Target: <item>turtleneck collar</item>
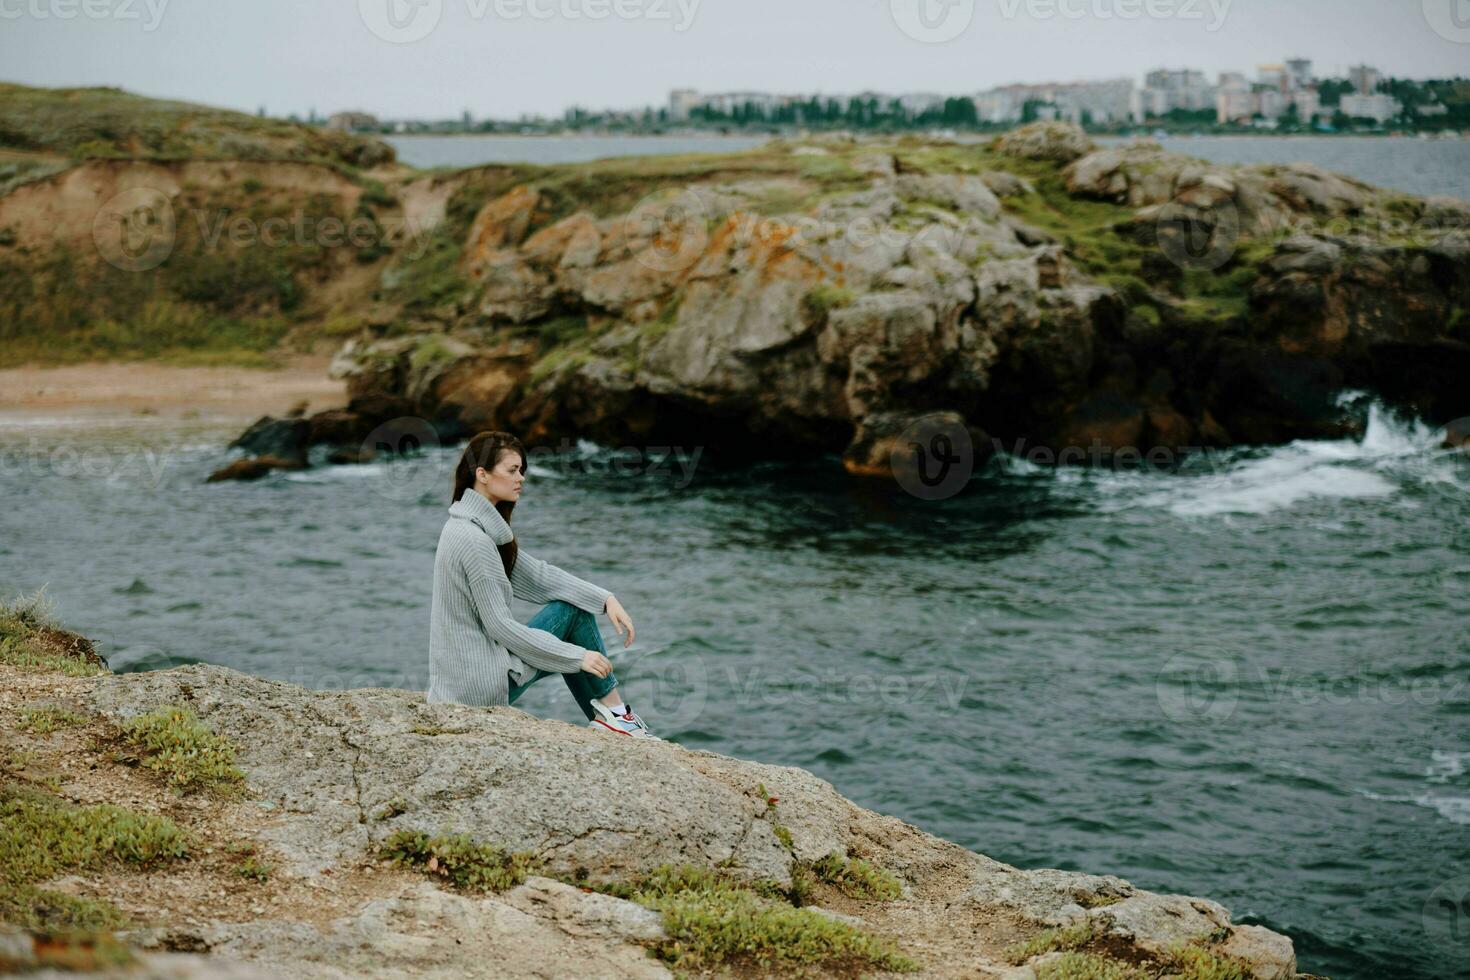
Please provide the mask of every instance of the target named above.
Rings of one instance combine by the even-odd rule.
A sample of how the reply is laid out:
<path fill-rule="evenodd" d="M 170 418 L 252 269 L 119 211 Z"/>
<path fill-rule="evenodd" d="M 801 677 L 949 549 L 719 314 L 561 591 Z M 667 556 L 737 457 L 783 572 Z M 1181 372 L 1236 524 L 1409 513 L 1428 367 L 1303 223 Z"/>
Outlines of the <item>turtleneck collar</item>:
<path fill-rule="evenodd" d="M 471 486 L 465 490 L 460 499 L 449 507 L 450 516 L 471 520 L 487 533 L 497 545 L 507 544 L 514 537 L 512 529 L 499 512 L 486 498 Z"/>

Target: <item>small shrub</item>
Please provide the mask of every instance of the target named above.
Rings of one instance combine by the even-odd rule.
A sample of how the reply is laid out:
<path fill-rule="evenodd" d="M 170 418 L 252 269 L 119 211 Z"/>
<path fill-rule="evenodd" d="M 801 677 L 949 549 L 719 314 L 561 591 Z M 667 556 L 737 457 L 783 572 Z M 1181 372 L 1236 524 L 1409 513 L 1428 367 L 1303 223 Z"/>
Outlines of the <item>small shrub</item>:
<path fill-rule="evenodd" d="M 236 786 L 244 780 L 243 774 L 234 764 L 234 747 L 228 740 L 213 733 L 201 723 L 188 707 L 172 705 L 129 720 L 123 728 L 124 738 L 144 753 L 143 765 L 164 774 L 171 788 L 182 794 L 208 788 L 219 789 Z"/>
<path fill-rule="evenodd" d="M 84 725 L 89 721 L 86 717 L 62 706 L 46 705 L 32 708 L 21 709 L 21 727 L 32 734 L 47 734 L 62 728 Z"/>
<path fill-rule="evenodd" d="M 1038 965 L 1036 972 L 1037 980 L 1152 980 L 1152 975 L 1130 965 L 1089 953 L 1067 952 L 1054 959 Z"/>
<path fill-rule="evenodd" d="M 890 900 L 902 896 L 902 886 L 898 878 L 891 873 L 859 858 L 846 858 L 834 852 L 809 865 L 817 879 L 838 888 L 848 897 L 880 900 Z"/>
<path fill-rule="evenodd" d="M 380 847 L 382 855 L 398 864 L 417 867 L 449 879 L 458 887 L 481 891 L 499 892 L 521 884 L 537 864 L 534 855 L 522 852 L 510 853 L 496 846 L 477 842 L 465 834 L 432 836 L 417 831 L 401 830 L 389 837 Z"/>
<path fill-rule="evenodd" d="M 126 917 L 109 903 L 39 888 L 28 883 L 8 887 L 0 902 L 0 919 L 38 934 L 48 936 L 94 932 L 118 928 L 126 923 Z"/>
<path fill-rule="evenodd" d="M 398 203 L 396 198 L 377 180 L 368 179 L 363 181 L 363 189 L 359 199 L 360 204 L 381 208 L 393 207 Z"/>
<path fill-rule="evenodd" d="M 898 952 L 890 942 L 809 909 L 796 908 L 770 897 L 778 892 L 755 883 L 740 883 L 704 868 L 664 866 L 633 882 L 601 889 L 660 912 L 669 938 L 656 949 L 662 958 L 683 968 L 697 969 L 715 967 L 725 963 L 749 963 L 761 968 L 787 968 L 819 965 L 838 968 L 910 971 L 918 968 L 914 961 Z"/>
<path fill-rule="evenodd" d="M 135 812 L 108 804 L 77 806 L 30 788 L 7 784 L 0 788 L 0 881 L 8 885 L 6 890 L 51 878 L 65 870 L 95 867 L 110 861 L 144 868 L 187 856 L 189 843 L 183 831 L 168 818 Z M 3 908 L 5 918 L 12 919 L 12 913 L 28 914 L 22 909 Z"/>
<path fill-rule="evenodd" d="M 408 808 L 407 802 L 400 798 L 395 797 L 387 802 L 373 817 L 375 821 L 379 822 L 393 818 L 407 812 Z"/>
<path fill-rule="evenodd" d="M 1020 965 L 1032 958 L 1048 952 L 1060 950 L 1077 950 L 1090 944 L 1099 935 L 1098 922 L 1089 918 L 1066 927 L 1044 930 L 1023 943 L 1012 945 L 1005 950 L 1005 958 L 1014 965 Z"/>
<path fill-rule="evenodd" d="M 1198 946 L 1186 945 L 1171 950 L 1170 970 L 1182 980 L 1251 980 L 1252 973 L 1246 966 L 1238 961 L 1220 956 Z"/>
<path fill-rule="evenodd" d="M 235 873 L 243 877 L 262 882 L 268 880 L 273 869 L 270 865 L 262 863 L 254 856 L 247 856 L 235 869 Z"/>
<path fill-rule="evenodd" d="M 824 323 L 830 311 L 852 304 L 855 298 L 853 292 L 847 288 L 834 286 L 825 283 L 815 287 L 803 297 L 803 308 L 813 323 Z"/>
<path fill-rule="evenodd" d="M 106 662 L 99 656 L 90 640 L 59 628 L 54 621 L 54 604 L 45 596 L 44 589 L 29 596 L 23 596 L 7 603 L 0 603 L 0 663 L 31 670 L 51 671 L 74 677 L 85 677 L 107 672 Z"/>

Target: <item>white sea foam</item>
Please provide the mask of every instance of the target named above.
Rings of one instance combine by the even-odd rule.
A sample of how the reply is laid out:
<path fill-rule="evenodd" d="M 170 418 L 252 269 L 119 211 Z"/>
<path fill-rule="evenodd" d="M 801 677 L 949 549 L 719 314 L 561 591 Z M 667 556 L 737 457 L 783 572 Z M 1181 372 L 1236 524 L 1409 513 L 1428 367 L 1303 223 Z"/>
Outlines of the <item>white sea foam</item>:
<path fill-rule="evenodd" d="M 1412 800 L 1417 804 L 1434 810 L 1447 820 L 1457 825 L 1470 825 L 1470 797 L 1444 797 L 1427 794 Z"/>
<path fill-rule="evenodd" d="M 1470 764 L 1470 752 L 1451 752 L 1434 750 L 1431 755 L 1431 761 L 1425 774 L 1431 783 L 1446 783 L 1455 778 L 1465 774 L 1467 765 Z"/>
<path fill-rule="evenodd" d="M 1390 499 L 1401 491 L 1405 479 L 1461 484 L 1456 468 L 1459 463 L 1439 448 L 1439 434 L 1420 421 L 1401 422 L 1375 402 L 1370 406 L 1367 426 L 1362 440 L 1300 440 L 1265 452 L 1231 451 L 1210 457 L 1211 471 L 1200 475 L 1162 474 L 1148 481 L 1151 490 L 1137 497 L 1139 474 L 1117 481 L 1112 489 L 1135 497 L 1124 506 L 1159 507 L 1180 516 L 1195 517 L 1236 514 L 1268 514 L 1315 499 Z"/>

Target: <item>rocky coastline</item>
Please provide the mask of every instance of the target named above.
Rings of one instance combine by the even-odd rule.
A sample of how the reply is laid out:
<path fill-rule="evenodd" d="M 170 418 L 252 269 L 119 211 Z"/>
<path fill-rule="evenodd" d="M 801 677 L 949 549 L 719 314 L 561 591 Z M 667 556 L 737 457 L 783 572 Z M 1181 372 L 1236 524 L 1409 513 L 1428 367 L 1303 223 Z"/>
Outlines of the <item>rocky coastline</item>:
<path fill-rule="evenodd" d="M 114 676 L 86 640 L 7 609 L 0 699 L 6 714 L 1 850 L 26 923 L 0 926 L 0 960 L 7 968 L 61 977 L 60 967 L 119 977 L 451 977 L 493 968 L 501 976 L 592 975 L 840 975 L 1034 978 L 1086 976 L 1283 979 L 1297 976 L 1291 939 L 1257 926 L 1233 924 L 1226 909 L 1206 899 L 1149 893 L 1113 876 L 1010 867 L 853 804 L 805 770 L 752 763 L 672 745 L 627 741 L 512 710 L 426 704 L 420 692 L 374 689 L 319 692 L 206 664 Z M 626 889 L 672 868 L 721 884 L 751 914 L 780 916 L 781 930 L 727 950 L 715 941 L 737 926 L 688 913 L 715 893 L 694 895 L 688 907 Z M 55 820 L 80 828 L 101 812 L 130 826 L 125 847 L 88 858 L 85 847 L 49 843 Z M 473 853 L 515 854 L 518 864 L 494 883 L 456 874 L 454 840 Z M 437 841 L 444 864 L 417 865 L 385 859 L 406 840 Z M 27 879 L 17 848 L 57 852 Z M 160 825 L 169 828 L 166 851 L 143 853 Z"/>
<path fill-rule="evenodd" d="M 1441 425 L 1466 411 L 1461 383 L 1470 362 L 1470 205 L 1450 199 L 1416 200 L 1305 166 L 1218 167 L 1147 144 L 1099 149 L 1073 127 L 1039 124 L 980 147 L 828 141 L 777 148 L 785 168 L 770 175 L 680 182 L 647 181 L 620 191 L 641 200 L 611 216 L 581 205 L 552 180 L 523 182 L 492 194 L 485 171 L 443 178 L 438 189 L 456 204 L 433 231 L 431 259 L 449 270 L 454 287 L 433 306 L 408 295 L 378 327 L 347 340 L 331 370 L 347 383 L 350 406 L 304 420 L 287 459 L 314 443 L 340 447 L 337 462 L 360 458 L 369 435 L 377 449 L 398 447 L 408 430 L 450 442 L 480 428 L 508 428 L 534 444 L 584 436 L 608 445 L 701 444 L 727 460 L 840 453 L 849 472 L 889 476 L 892 454 L 920 425 L 948 429 L 972 445 L 977 460 L 1002 447 L 1043 463 L 1169 464 L 1200 448 L 1356 435 L 1364 422 L 1338 402 L 1344 389 L 1364 389 Z M 428 259 L 403 256 L 383 281 L 410 281 Z"/>

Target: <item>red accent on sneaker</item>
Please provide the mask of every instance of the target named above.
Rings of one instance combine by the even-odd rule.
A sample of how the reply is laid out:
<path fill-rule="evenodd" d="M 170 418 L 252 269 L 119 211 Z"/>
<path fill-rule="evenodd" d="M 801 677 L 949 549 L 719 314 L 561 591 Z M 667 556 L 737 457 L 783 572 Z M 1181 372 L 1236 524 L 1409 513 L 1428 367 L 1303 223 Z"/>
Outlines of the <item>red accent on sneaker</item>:
<path fill-rule="evenodd" d="M 631 737 L 631 733 L 622 730 L 608 724 L 600 719 L 594 719 L 594 723 L 598 724 L 607 729 L 616 733 L 625 735 Z"/>

